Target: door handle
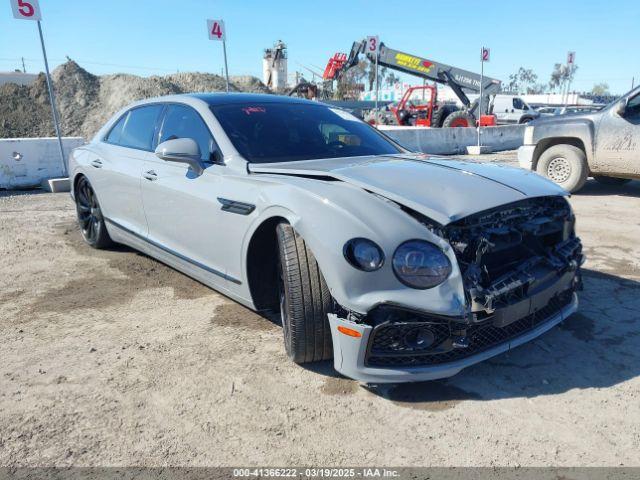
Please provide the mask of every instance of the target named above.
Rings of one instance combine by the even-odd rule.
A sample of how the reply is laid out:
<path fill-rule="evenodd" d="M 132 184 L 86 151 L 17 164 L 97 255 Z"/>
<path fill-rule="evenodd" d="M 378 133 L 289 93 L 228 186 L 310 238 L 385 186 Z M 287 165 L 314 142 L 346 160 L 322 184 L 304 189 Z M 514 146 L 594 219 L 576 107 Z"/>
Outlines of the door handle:
<path fill-rule="evenodd" d="M 93 167 L 98 168 L 102 168 L 102 161 L 98 159 L 97 159 L 90 162 Z"/>
<path fill-rule="evenodd" d="M 153 181 L 157 179 L 157 175 L 155 171 L 151 170 L 148 171 L 143 173 L 143 177 L 148 180 Z"/>

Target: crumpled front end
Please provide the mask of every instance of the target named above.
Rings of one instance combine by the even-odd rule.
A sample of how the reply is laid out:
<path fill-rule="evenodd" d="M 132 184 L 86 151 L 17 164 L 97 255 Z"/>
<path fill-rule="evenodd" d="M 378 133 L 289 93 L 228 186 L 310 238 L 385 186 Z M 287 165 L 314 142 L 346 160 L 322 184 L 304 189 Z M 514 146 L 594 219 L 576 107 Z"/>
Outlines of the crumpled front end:
<path fill-rule="evenodd" d="M 400 382 L 430 380 L 454 375 L 464 368 L 520 345 L 542 334 L 577 310 L 577 292 L 581 287 L 580 267 L 584 260 L 581 244 L 574 231 L 575 219 L 566 198 L 554 196 L 531 198 L 468 216 L 444 227 L 437 225 L 425 218 L 421 219 L 427 228 L 448 241 L 454 250 L 463 279 L 467 313 L 459 317 L 450 317 L 390 304 L 376 305 L 364 317 L 343 311 L 329 316 L 334 344 L 334 368 L 348 376 L 367 383 Z"/>

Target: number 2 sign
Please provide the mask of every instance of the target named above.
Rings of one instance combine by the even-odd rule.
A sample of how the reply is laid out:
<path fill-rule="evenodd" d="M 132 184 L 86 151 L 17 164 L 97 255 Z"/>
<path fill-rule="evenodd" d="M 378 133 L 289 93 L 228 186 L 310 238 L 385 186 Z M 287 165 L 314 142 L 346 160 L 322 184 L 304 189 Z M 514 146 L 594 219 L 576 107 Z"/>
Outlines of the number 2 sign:
<path fill-rule="evenodd" d="M 209 39 L 217 41 L 226 41 L 226 31 L 223 20 L 214 20 L 208 19 L 207 22 Z"/>
<path fill-rule="evenodd" d="M 14 18 L 19 19 L 29 20 L 33 20 L 37 21 L 41 20 L 41 11 L 39 5 L 38 0 L 10 0 Z"/>
<path fill-rule="evenodd" d="M 481 61 L 484 62 L 489 62 L 490 60 L 490 49 L 486 47 L 482 47 L 481 52 Z"/>

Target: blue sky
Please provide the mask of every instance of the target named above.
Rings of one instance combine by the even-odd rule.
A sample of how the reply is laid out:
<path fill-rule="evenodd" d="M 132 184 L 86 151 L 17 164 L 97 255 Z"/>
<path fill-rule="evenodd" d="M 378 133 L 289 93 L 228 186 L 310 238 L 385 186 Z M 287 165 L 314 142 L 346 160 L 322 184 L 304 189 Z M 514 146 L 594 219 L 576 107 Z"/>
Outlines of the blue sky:
<path fill-rule="evenodd" d="M 492 58 L 485 74 L 504 80 L 520 66 L 534 69 L 542 81 L 547 81 L 554 63 L 565 61 L 567 51 L 575 50 L 578 69 L 574 84 L 576 90 L 590 90 L 595 83 L 606 81 L 614 93 L 622 93 L 630 88 L 633 75 L 640 82 L 640 0 L 544 0 L 483 2 L 462 0 L 414 1 L 406 2 L 371 0 L 321 0 L 315 3 L 306 1 L 208 0 L 40 0 L 45 38 L 51 65 L 55 66 L 69 56 L 93 73 L 129 72 L 142 75 L 161 74 L 178 71 L 204 71 L 220 73 L 223 65 L 221 44 L 207 40 L 206 18 L 223 18 L 227 25 L 230 74 L 249 74 L 261 76 L 261 51 L 280 38 L 287 43 L 289 52 L 289 71 L 307 72 L 301 65 L 322 70 L 333 52 L 349 50 L 352 41 L 376 33 L 388 46 L 474 71 L 479 69 L 479 49 L 483 44 L 491 48 Z M 28 72 L 43 69 L 36 25 L 32 22 L 13 20 L 8 0 L 3 0 L 0 6 L 0 72 L 21 67 L 19 58 L 25 56 Z"/>

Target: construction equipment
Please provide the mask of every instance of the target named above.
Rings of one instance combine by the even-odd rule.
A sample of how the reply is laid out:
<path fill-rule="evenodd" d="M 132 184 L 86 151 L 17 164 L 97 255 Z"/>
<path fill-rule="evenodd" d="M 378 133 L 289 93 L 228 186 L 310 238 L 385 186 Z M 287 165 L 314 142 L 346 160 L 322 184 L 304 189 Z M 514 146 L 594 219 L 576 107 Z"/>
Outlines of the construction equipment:
<path fill-rule="evenodd" d="M 490 114 L 490 98 L 499 91 L 501 81 L 445 64 L 392 49 L 381 43 L 378 61 L 379 66 L 410 74 L 426 80 L 449 86 L 463 104 L 462 109 L 446 104 L 440 106 L 437 102 L 437 92 L 434 86 L 412 87 L 416 89 L 431 87 L 430 101 L 422 105 L 409 108 L 400 108 L 402 100 L 398 105 L 399 114 L 394 115 L 400 125 L 412 124 L 435 127 L 453 127 L 474 126 L 478 123 L 482 126 L 496 125 L 496 117 Z M 361 54 L 365 53 L 365 41 L 354 42 L 349 54 L 336 54 L 329 60 L 323 76 L 325 81 L 339 80 L 347 71 L 358 64 Z M 478 92 L 482 91 L 482 96 L 471 102 L 465 91 Z M 374 54 L 367 53 L 367 58 L 374 63 L 375 59 Z M 405 107 L 411 97 L 403 96 Z"/>

